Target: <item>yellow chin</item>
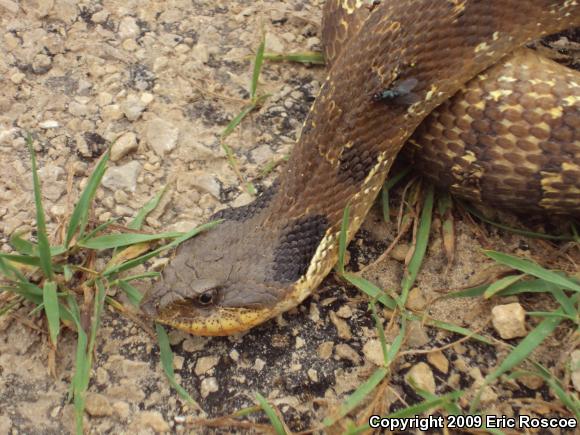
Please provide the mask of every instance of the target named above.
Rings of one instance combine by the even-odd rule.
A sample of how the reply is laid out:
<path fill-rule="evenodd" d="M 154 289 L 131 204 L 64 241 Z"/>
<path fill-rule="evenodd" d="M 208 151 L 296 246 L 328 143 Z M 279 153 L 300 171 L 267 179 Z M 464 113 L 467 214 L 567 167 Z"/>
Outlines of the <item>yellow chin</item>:
<path fill-rule="evenodd" d="M 190 320 L 178 320 L 158 318 L 157 322 L 163 324 L 179 329 L 194 335 L 207 336 L 225 336 L 234 334 L 244 332 L 264 322 L 277 314 L 276 310 L 267 309 L 227 308 L 218 308 L 209 315 Z"/>

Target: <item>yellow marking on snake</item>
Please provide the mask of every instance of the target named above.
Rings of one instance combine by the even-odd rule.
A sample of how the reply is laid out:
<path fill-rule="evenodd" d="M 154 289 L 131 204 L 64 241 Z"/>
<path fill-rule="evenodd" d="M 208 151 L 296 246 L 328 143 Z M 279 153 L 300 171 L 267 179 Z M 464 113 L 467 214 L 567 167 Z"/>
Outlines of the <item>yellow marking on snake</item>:
<path fill-rule="evenodd" d="M 573 106 L 579 102 L 580 102 L 580 98 L 573 96 L 569 96 L 562 99 L 562 101 L 563 105 L 565 103 L 566 106 Z"/>
<path fill-rule="evenodd" d="M 558 119 L 558 118 L 562 117 L 563 113 L 563 109 L 562 108 L 558 106 L 559 107 L 554 107 L 549 110 L 549 112 L 550 116 L 554 119 Z"/>
<path fill-rule="evenodd" d="M 514 93 L 512 92 L 514 91 L 510 90 L 499 89 L 497 90 L 492 91 L 488 94 L 494 101 L 498 101 L 502 98 L 506 97 Z"/>
<path fill-rule="evenodd" d="M 348 0 L 343 0 L 341 4 L 342 4 L 342 7 L 349 15 L 353 13 L 358 9 L 364 4 L 364 0 L 357 0 L 351 5 L 352 2 Z"/>
<path fill-rule="evenodd" d="M 425 100 L 430 100 L 436 92 L 437 92 L 438 88 L 436 85 L 432 84 L 430 90 L 427 92 Z"/>
<path fill-rule="evenodd" d="M 499 82 L 511 82 L 509 83 L 517 82 L 518 80 L 518 79 L 513 77 L 507 76 L 501 76 L 496 80 Z"/>
<path fill-rule="evenodd" d="M 490 47 L 488 43 L 486 42 L 482 42 L 475 47 L 474 52 L 477 53 L 489 50 Z"/>

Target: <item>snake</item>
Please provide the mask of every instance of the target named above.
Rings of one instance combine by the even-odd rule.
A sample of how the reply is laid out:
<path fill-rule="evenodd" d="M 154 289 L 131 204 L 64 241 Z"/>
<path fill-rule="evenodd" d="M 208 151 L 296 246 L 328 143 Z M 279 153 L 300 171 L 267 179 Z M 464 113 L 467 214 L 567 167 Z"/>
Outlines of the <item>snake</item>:
<path fill-rule="evenodd" d="M 578 0 L 328 0 L 324 5 L 322 31 L 329 68 L 289 159 L 272 185 L 247 206 L 223 209 L 212 217 L 222 223 L 181 244 L 142 304 L 145 315 L 160 323 L 197 335 L 218 336 L 244 332 L 298 305 L 316 289 L 337 261 L 344 209 L 348 206 L 351 214 L 345 233 L 349 242 L 362 223 L 403 145 L 412 150 L 417 166 L 456 195 L 509 210 L 580 215 L 580 83 L 578 75 L 521 47 L 535 39 L 580 25 L 580 8 Z"/>

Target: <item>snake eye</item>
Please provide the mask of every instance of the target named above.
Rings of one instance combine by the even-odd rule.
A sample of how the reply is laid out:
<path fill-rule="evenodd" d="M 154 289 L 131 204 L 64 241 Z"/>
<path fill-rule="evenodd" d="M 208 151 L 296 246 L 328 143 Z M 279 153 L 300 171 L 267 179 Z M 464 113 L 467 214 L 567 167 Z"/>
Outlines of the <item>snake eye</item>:
<path fill-rule="evenodd" d="M 212 289 L 204 292 L 197 296 L 196 301 L 200 306 L 205 307 L 214 304 L 217 295 L 217 291 L 216 289 Z"/>

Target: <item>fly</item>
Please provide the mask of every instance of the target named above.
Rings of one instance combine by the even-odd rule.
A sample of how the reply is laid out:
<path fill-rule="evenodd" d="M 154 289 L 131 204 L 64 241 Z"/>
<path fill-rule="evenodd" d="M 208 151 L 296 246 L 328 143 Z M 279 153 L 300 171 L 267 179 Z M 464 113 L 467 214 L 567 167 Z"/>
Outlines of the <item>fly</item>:
<path fill-rule="evenodd" d="M 392 86 L 382 91 L 375 93 L 372 98 L 376 102 L 382 102 L 400 105 L 411 105 L 421 100 L 420 97 L 415 93 L 411 91 L 418 85 L 418 80 L 414 78 L 410 78 L 402 81 L 393 83 Z"/>
<path fill-rule="evenodd" d="M 368 10 L 372 12 L 374 8 L 381 4 L 381 0 L 370 0 L 368 5 L 367 6 Z"/>

